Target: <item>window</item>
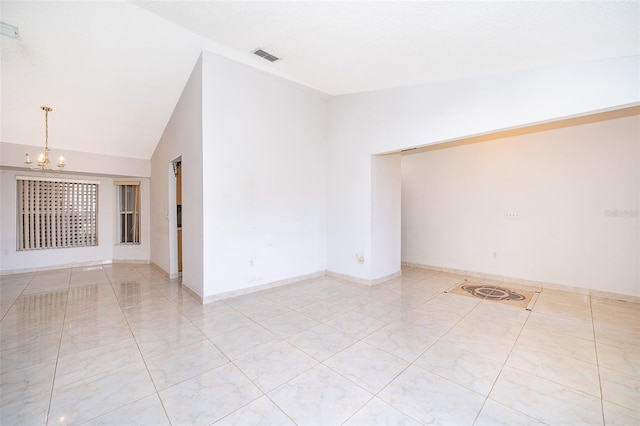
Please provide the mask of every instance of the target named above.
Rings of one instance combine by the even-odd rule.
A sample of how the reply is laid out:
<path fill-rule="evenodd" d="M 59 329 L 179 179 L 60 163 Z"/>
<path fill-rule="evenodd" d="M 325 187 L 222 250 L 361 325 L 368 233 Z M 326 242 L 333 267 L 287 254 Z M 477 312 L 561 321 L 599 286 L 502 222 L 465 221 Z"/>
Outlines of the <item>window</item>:
<path fill-rule="evenodd" d="M 17 176 L 17 228 L 18 250 L 26 250 L 73 247 L 97 246 L 98 242 L 97 232 L 98 228 L 97 220 L 98 216 L 98 184 L 93 182 L 27 177 Z"/>
<path fill-rule="evenodd" d="M 118 202 L 119 242 L 123 244 L 140 244 L 140 187 L 139 182 L 114 182 L 118 187 Z"/>

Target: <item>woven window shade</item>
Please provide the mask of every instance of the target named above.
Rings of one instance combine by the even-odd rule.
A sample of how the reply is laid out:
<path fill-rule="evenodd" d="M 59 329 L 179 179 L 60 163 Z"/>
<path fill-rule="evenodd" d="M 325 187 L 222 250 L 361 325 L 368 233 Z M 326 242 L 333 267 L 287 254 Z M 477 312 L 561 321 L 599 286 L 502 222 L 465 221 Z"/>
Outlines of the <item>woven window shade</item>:
<path fill-rule="evenodd" d="M 18 250 L 28 250 L 71 247 L 98 246 L 98 184 L 94 182 L 45 179 L 30 179 L 18 178 L 17 182 Z"/>

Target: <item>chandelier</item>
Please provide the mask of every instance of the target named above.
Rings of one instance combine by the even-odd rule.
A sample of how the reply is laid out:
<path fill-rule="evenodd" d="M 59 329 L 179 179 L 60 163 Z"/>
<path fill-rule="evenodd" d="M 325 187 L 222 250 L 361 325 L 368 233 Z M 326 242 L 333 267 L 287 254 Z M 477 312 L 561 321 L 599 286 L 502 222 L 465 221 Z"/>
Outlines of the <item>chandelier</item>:
<path fill-rule="evenodd" d="M 51 165 L 49 155 L 50 150 L 48 146 L 48 115 L 52 110 L 52 108 L 47 106 L 42 106 L 40 107 L 45 113 L 45 146 L 43 150 L 40 154 L 37 161 L 37 165 L 34 167 L 32 167 L 32 162 L 28 153 L 25 154 L 25 159 L 24 163 L 30 168 L 34 170 L 43 170 L 41 171 L 50 170 Z M 58 163 L 56 166 L 60 171 L 65 167 L 64 156 L 60 156 Z"/>

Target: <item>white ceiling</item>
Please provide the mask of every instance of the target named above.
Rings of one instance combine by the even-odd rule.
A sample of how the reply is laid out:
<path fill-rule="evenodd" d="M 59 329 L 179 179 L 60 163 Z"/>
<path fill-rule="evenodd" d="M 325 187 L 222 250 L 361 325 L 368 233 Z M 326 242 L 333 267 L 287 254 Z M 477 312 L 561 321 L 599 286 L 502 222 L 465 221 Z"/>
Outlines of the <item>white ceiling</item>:
<path fill-rule="evenodd" d="M 429 1 L 327 2 L 238 2 L 205 1 L 125 2 L 0 1 L 0 20 L 20 27 L 21 40 L 0 37 L 1 58 L 2 142 L 40 145 L 43 141 L 43 114 L 38 107 L 46 103 L 55 108 L 50 117 L 50 142 L 53 148 L 144 158 L 151 156 L 200 51 L 206 49 L 332 95 L 367 91 L 559 64 L 640 54 L 640 2 L 636 1 L 557 1 L 439 2 Z M 282 59 L 272 64 L 250 53 L 257 46 Z"/>

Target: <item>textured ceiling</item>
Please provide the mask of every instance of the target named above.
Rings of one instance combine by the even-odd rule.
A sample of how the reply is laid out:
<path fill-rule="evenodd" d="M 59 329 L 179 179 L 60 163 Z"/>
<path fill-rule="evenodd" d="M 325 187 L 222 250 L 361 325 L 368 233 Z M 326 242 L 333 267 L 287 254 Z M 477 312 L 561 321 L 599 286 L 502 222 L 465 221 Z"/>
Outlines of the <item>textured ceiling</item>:
<path fill-rule="evenodd" d="M 273 67 L 292 79 L 330 94 L 344 94 L 468 77 L 474 75 L 537 67 L 555 64 L 632 55 L 639 52 L 639 2 L 535 1 L 458 1 L 296 2 L 161 2 L 136 2 L 136 4 L 179 25 L 240 52 L 248 52 L 258 46 L 281 58 Z"/>
<path fill-rule="evenodd" d="M 1 61 L 1 142 L 41 145 L 43 141 L 43 114 L 38 107 L 46 103 L 55 108 L 50 117 L 50 143 L 55 148 L 143 158 L 150 158 L 202 48 L 330 94 L 344 94 L 567 63 L 640 54 L 640 1 L 518 2 L 395 2 L 220 2 L 216 1 L 124 2 L 0 1 L 0 20 L 20 27 L 21 40 L 0 37 Z M 257 46 L 283 59 L 272 64 L 250 53 Z"/>

